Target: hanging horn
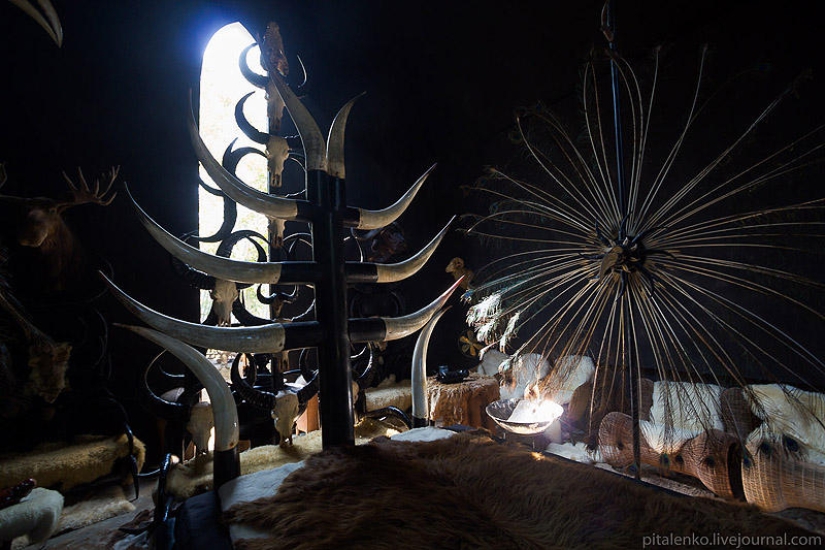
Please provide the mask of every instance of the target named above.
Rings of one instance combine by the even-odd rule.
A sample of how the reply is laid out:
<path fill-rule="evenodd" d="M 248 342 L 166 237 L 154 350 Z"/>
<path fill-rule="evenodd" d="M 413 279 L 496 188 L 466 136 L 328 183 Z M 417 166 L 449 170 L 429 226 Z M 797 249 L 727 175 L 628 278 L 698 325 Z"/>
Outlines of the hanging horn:
<path fill-rule="evenodd" d="M 252 353 L 273 353 L 283 351 L 287 340 L 285 327 L 279 323 L 253 327 L 216 327 L 182 321 L 165 315 L 150 308 L 133 299 L 119 288 L 101 272 L 99 273 L 115 296 L 131 313 L 153 328 L 194 346 L 232 351 L 244 351 Z M 303 327 L 289 326 L 295 329 L 307 329 L 306 325 L 317 323 L 302 323 Z"/>
<path fill-rule="evenodd" d="M 248 54 L 250 50 L 258 45 L 257 43 L 253 43 L 244 48 L 239 57 L 239 66 L 242 76 L 253 85 L 264 90 L 269 82 L 268 76 L 257 73 L 250 68 L 248 62 Z"/>
<path fill-rule="evenodd" d="M 221 163 L 226 170 L 236 177 L 236 172 L 237 166 L 242 158 L 250 154 L 257 154 L 266 159 L 267 157 L 265 152 L 253 147 L 240 147 L 234 150 L 234 146 L 238 138 L 234 138 L 225 150 L 222 159 Z M 216 194 L 213 189 L 206 187 L 212 194 Z M 222 191 L 216 190 L 221 194 L 218 196 L 225 196 Z"/>
<path fill-rule="evenodd" d="M 455 290 L 463 280 L 463 276 L 453 283 L 450 288 L 428 305 L 412 314 L 395 318 L 382 317 L 362 319 L 349 319 L 349 326 L 350 338 L 352 343 L 362 343 L 398 340 L 416 332 L 426 325 L 437 311 L 442 308 Z"/>
<path fill-rule="evenodd" d="M 234 114 L 236 123 L 240 130 L 251 140 L 262 145 L 266 145 L 269 140 L 270 135 L 255 128 L 246 118 L 244 114 L 243 109 L 246 100 L 256 92 L 253 91 L 243 96 L 237 103 L 235 107 Z"/>
<path fill-rule="evenodd" d="M 411 383 L 413 427 L 421 427 L 429 425 L 429 410 L 427 400 L 427 374 L 426 357 L 430 338 L 434 328 L 438 321 L 449 308 L 449 305 L 434 315 L 418 336 L 412 357 Z"/>
<path fill-rule="evenodd" d="M 55 9 L 49 0 L 37 0 L 43 11 L 42 15 L 28 0 L 10 0 L 12 4 L 17 6 L 38 23 L 49 35 L 58 47 L 62 47 L 63 33 L 62 25 Z"/>
<path fill-rule="evenodd" d="M 207 173 L 219 188 L 233 200 L 242 205 L 271 219 L 295 220 L 298 214 L 298 206 L 295 200 L 270 195 L 254 189 L 245 184 L 229 172 L 215 159 L 202 140 L 194 117 L 194 113 L 190 112 L 189 130 L 191 140 L 197 156 Z"/>
<path fill-rule="evenodd" d="M 185 422 L 189 414 L 188 407 L 183 403 L 177 401 L 184 390 L 184 387 L 175 388 L 174 402 L 157 395 L 152 389 L 149 383 L 148 378 L 152 367 L 164 352 L 160 352 L 150 363 L 144 371 L 144 375 L 141 378 L 141 385 L 140 400 L 144 406 L 153 414 L 158 417 L 168 421 Z M 161 370 L 166 377 L 170 376 L 161 369 Z M 169 391 L 163 394 L 168 395 Z"/>
<path fill-rule="evenodd" d="M 238 457 L 237 446 L 239 439 L 239 425 L 236 405 L 228 385 L 215 367 L 201 353 L 170 336 L 144 327 L 118 325 L 139 335 L 166 349 L 186 365 L 203 385 L 208 395 L 213 408 L 215 431 L 215 451 L 214 484 L 216 488 L 240 474 L 240 463 Z"/>
<path fill-rule="evenodd" d="M 388 225 L 400 217 L 410 204 L 425 181 L 436 165 L 434 164 L 420 177 L 396 203 L 384 209 L 378 210 L 369 210 L 358 208 L 360 217 L 357 223 L 356 228 L 366 230 L 380 228 Z"/>
<path fill-rule="evenodd" d="M 201 271 L 218 279 L 246 284 L 275 284 L 280 280 L 282 271 L 282 264 L 277 262 L 253 262 L 221 257 L 204 252 L 172 235 L 151 218 L 135 201 L 126 188 L 126 193 L 133 205 L 141 223 L 155 240 L 173 256 L 194 269 Z"/>
<path fill-rule="evenodd" d="M 233 360 L 230 370 L 230 378 L 234 388 L 246 402 L 254 408 L 269 413 L 274 409 L 276 400 L 276 395 L 270 392 L 255 388 L 240 375 L 239 370 L 239 364 L 242 353 L 238 353 Z M 252 369 L 257 368 L 253 364 Z"/>
<path fill-rule="evenodd" d="M 191 237 L 200 242 L 220 242 L 230 234 L 237 220 L 237 203 L 229 198 L 225 193 L 219 189 L 215 189 L 208 185 L 199 178 L 199 186 L 207 192 L 214 196 L 221 198 L 223 203 L 223 220 L 221 225 L 215 233 L 211 235 L 202 237 L 195 235 Z"/>
<path fill-rule="evenodd" d="M 455 215 L 445 226 L 423 249 L 413 256 L 401 262 L 393 264 L 374 264 L 377 269 L 377 283 L 392 283 L 400 281 L 413 275 L 421 269 L 432 255 L 443 239 L 455 219 Z"/>
<path fill-rule="evenodd" d="M 328 138 L 326 157 L 327 157 L 327 172 L 332 176 L 341 179 L 345 179 L 344 144 L 345 127 L 350 112 L 354 104 L 366 92 L 363 92 L 352 99 L 340 109 L 332 123 Z"/>
<path fill-rule="evenodd" d="M 307 109 L 287 85 L 282 77 L 274 72 L 270 72 L 270 80 L 274 85 L 285 105 L 300 135 L 306 158 L 306 170 L 326 171 L 327 164 L 325 151 L 326 147 L 323 136 L 316 122 Z"/>

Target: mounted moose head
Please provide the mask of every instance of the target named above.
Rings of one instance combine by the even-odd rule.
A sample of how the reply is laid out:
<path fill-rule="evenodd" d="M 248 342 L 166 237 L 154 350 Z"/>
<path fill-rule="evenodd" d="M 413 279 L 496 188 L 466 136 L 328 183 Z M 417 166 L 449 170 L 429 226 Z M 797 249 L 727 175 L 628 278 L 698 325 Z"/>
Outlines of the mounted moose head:
<path fill-rule="evenodd" d="M 5 204 L 11 206 L 14 229 L 14 238 L 20 246 L 37 250 L 41 265 L 38 274 L 43 277 L 47 291 L 57 291 L 66 290 L 67 282 L 77 276 L 80 266 L 81 252 L 80 247 L 64 219 L 64 213 L 73 206 L 89 203 L 107 206 L 113 201 L 117 193 L 109 193 L 118 174 L 119 167 L 114 167 L 104 175 L 109 180 L 101 190 L 100 180 L 96 179 L 92 188 L 87 182 L 81 170 L 78 169 L 79 184 L 75 184 L 64 171 L 63 175 L 72 195 L 69 200 L 61 201 L 45 197 L 26 198 L 0 194 L 0 205 Z M 0 188 L 5 182 L 5 173 L 0 180 Z"/>

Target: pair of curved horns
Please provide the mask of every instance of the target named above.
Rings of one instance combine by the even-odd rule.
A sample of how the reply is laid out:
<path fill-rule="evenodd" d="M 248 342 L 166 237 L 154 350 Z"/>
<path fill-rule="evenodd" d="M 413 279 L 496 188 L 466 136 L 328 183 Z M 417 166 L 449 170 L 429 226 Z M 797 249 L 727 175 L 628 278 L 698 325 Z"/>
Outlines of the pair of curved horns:
<path fill-rule="evenodd" d="M 299 219 L 299 200 L 281 197 L 262 192 L 245 184 L 225 168 L 211 153 L 201 138 L 193 113 L 190 113 L 189 128 L 190 136 L 196 155 L 207 173 L 215 183 L 229 198 L 242 205 L 271 219 L 295 220 Z M 379 210 L 357 209 L 357 220 L 345 220 L 346 225 L 365 230 L 379 228 L 391 223 L 400 217 L 412 201 L 436 165 L 434 164 L 424 172 L 398 201 L 389 207 Z M 344 179 L 343 143 L 340 147 L 341 155 L 335 154 L 338 142 L 343 140 L 343 128 L 352 105 L 352 101 L 341 110 L 333 123 L 330 133 L 330 155 L 324 155 L 323 169 L 327 167 L 326 157 L 329 156 L 332 170 L 329 174 Z M 316 130 L 320 134 L 317 125 L 312 121 L 313 128 L 309 133 L 314 134 Z M 323 149 L 324 145 L 322 136 L 318 138 L 321 142 L 317 146 Z M 307 147 L 307 141 L 301 133 L 305 151 Z M 309 118 L 308 113 L 301 103 L 295 99 Z M 307 169 L 312 168 L 307 160 Z"/>
<path fill-rule="evenodd" d="M 219 349 L 229 351 L 242 351 L 252 353 L 274 353 L 290 349 L 315 346 L 321 343 L 323 336 L 316 322 L 282 324 L 278 323 L 247 327 L 216 327 L 182 321 L 162 314 L 133 299 L 101 272 L 101 276 L 115 296 L 132 313 L 151 327 L 174 338 L 195 346 Z M 357 325 L 359 321 L 367 321 L 371 329 L 361 330 L 351 326 L 351 333 L 358 332 L 361 337 L 353 338 L 353 342 L 388 341 L 400 339 L 416 332 L 426 325 L 437 311 L 442 308 L 460 283 L 461 278 L 430 304 L 411 314 L 396 318 L 383 317 L 364 320 L 356 319 L 350 320 L 350 325 Z"/>
<path fill-rule="evenodd" d="M 204 252 L 169 233 L 149 216 L 136 202 L 127 189 L 126 194 L 133 205 L 141 223 L 155 240 L 175 258 L 196 269 L 220 279 L 245 284 L 276 284 L 281 282 L 284 264 L 280 262 L 251 262 L 222 257 Z M 376 283 L 388 283 L 400 281 L 415 274 L 427 262 L 443 239 L 455 218 L 453 218 L 445 226 L 423 249 L 409 259 L 393 264 L 369 264 L 374 272 L 374 277 Z M 284 281 L 290 283 L 313 282 L 311 281 Z"/>

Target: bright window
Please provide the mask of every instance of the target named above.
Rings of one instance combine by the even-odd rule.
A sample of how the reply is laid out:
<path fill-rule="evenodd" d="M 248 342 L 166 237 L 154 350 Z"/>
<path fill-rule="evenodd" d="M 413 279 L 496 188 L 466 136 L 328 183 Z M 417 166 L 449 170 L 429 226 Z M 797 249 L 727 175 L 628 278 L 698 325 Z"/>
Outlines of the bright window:
<path fill-rule="evenodd" d="M 234 117 L 235 104 L 247 93 L 256 92 L 246 101 L 244 111 L 247 119 L 256 127 L 265 131 L 267 127 L 264 91 L 253 86 L 242 75 L 239 68 L 239 58 L 244 48 L 255 42 L 254 37 L 238 22 L 224 26 L 214 34 L 204 51 L 201 76 L 199 123 L 202 139 L 215 157 L 221 159 L 227 147 L 236 139 L 234 149 L 251 146 L 263 151 L 264 147 L 251 141 L 239 130 Z M 200 188 L 199 193 L 199 234 L 203 236 L 213 235 L 220 227 L 223 221 L 223 200 Z M 236 175 L 247 184 L 262 191 L 267 191 L 267 171 L 265 158 L 256 154 L 244 156 L 236 169 Z M 233 230 L 252 229 L 263 235 L 267 235 L 267 218 L 238 205 L 238 218 Z M 241 298 L 249 311 L 257 316 L 269 318 L 269 307 L 256 299 L 256 286 L 244 290 Z M 233 249 L 231 258 L 256 261 L 258 253 L 254 246 L 246 240 L 241 240 Z M 208 291 L 201 291 L 201 320 L 209 313 L 212 303 Z M 262 74 L 257 48 L 253 48 L 248 55 L 249 67 Z M 200 243 L 201 249 L 215 253 L 219 243 Z M 201 177 L 205 183 L 213 188 L 217 187 L 201 167 Z"/>

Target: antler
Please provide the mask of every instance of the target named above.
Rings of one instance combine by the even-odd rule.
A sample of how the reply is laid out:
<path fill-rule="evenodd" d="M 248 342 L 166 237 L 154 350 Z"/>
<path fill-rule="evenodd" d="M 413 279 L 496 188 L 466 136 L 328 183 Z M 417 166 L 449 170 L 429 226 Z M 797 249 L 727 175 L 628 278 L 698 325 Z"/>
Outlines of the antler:
<path fill-rule="evenodd" d="M 64 210 L 72 206 L 87 203 L 92 203 L 107 206 L 113 201 L 117 194 L 117 192 L 112 193 L 108 198 L 105 198 L 111 189 L 117 177 L 120 167 L 116 166 L 111 168 L 109 172 L 105 173 L 109 180 L 105 188 L 101 191 L 100 179 L 95 179 L 93 191 L 89 186 L 80 168 L 78 168 L 79 186 L 75 184 L 64 171 L 63 176 L 67 182 L 71 191 L 73 197 L 72 201 L 59 204 L 57 209 Z"/>

